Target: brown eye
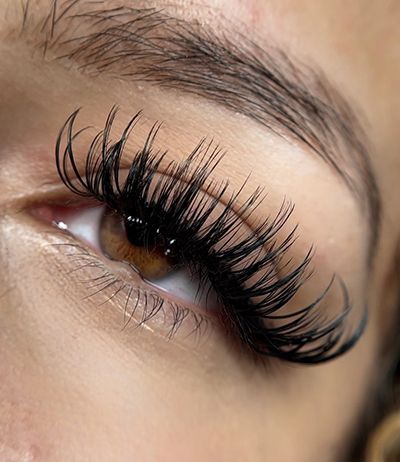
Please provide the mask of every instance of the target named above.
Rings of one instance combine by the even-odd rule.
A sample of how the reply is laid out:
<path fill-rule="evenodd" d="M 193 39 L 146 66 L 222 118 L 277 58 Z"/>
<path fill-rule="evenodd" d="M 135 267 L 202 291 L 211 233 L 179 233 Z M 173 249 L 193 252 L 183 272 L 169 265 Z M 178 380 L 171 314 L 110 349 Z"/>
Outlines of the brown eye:
<path fill-rule="evenodd" d="M 140 274 L 145 279 L 152 281 L 163 278 L 176 269 L 177 265 L 173 259 L 168 256 L 169 250 L 163 243 L 162 239 L 158 240 L 150 239 L 137 217 L 134 224 L 129 226 L 129 233 L 123 219 L 115 212 L 108 210 L 104 212 L 101 220 L 99 238 L 99 242 L 101 249 L 105 255 L 114 260 L 125 262 Z"/>

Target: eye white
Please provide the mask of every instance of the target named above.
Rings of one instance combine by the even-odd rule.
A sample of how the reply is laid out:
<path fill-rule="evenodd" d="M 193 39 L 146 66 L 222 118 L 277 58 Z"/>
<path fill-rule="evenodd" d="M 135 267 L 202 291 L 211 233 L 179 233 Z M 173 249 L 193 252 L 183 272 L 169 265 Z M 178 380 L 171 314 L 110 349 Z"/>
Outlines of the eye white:
<path fill-rule="evenodd" d="M 150 284 L 162 291 L 173 294 L 175 296 L 189 303 L 199 305 L 207 309 L 215 309 L 217 305 L 217 296 L 209 284 L 200 288 L 198 279 L 191 274 L 187 269 L 180 269 L 161 279 L 155 282 L 150 281 Z"/>
<path fill-rule="evenodd" d="M 77 238 L 83 241 L 92 248 L 97 251 L 101 251 L 101 247 L 99 239 L 99 231 L 101 223 L 101 219 L 105 209 L 104 205 L 99 207 L 83 208 L 65 213 L 62 219 L 57 219 L 55 223 L 60 229 L 67 230 Z"/>

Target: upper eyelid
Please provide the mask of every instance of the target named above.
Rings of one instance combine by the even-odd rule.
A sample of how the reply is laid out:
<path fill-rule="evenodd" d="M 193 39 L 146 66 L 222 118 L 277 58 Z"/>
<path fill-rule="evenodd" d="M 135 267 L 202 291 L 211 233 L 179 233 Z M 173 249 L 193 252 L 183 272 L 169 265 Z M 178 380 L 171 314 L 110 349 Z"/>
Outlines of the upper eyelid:
<path fill-rule="evenodd" d="M 214 140 L 203 137 L 189 155 L 179 162 L 167 157 L 168 151 L 160 149 L 153 150 L 153 145 L 162 126 L 162 122 L 155 122 L 148 131 L 141 148 L 136 149 L 136 154 L 120 155 L 120 167 L 127 172 L 131 167 L 133 161 L 139 152 L 149 149 L 158 157 L 156 172 L 172 178 L 179 175 L 179 181 L 187 185 L 199 171 L 198 169 L 207 170 L 207 180 L 202 184 L 200 189 L 213 200 L 217 198 L 223 206 L 230 209 L 239 218 L 244 221 L 248 229 L 256 235 L 260 233 L 266 222 L 277 223 L 277 229 L 284 225 L 293 212 L 296 205 L 286 198 L 282 201 L 276 212 L 277 221 L 270 216 L 266 218 L 256 213 L 265 198 L 266 194 L 262 186 L 250 186 L 251 173 L 237 190 L 231 189 L 228 179 L 219 179 L 218 175 L 212 176 L 216 172 L 216 168 L 227 154 Z M 117 136 L 116 141 L 111 142 L 112 128 L 119 111 L 118 106 L 113 106 L 108 115 L 103 129 L 95 133 L 93 140 L 88 146 L 94 152 L 97 148 L 101 154 L 99 161 L 106 151 L 114 146 L 125 153 L 127 140 L 135 134 L 136 125 L 140 122 L 143 112 L 142 110 L 137 111 L 127 124 Z M 61 150 L 61 142 L 63 131 L 67 133 L 71 146 L 67 145 L 66 150 L 70 149 L 72 154 L 72 144 L 88 127 L 72 132 L 76 119 L 79 115 L 81 109 L 76 109 L 67 119 L 60 131 L 56 146 L 56 151 Z M 83 161 L 73 172 L 72 185 L 81 178 L 88 179 L 83 175 L 88 166 Z M 65 173 L 58 162 L 60 158 L 57 154 L 57 168 L 61 177 Z M 292 232 L 288 232 L 288 236 L 293 235 L 298 226 L 294 224 Z M 215 185 L 214 195 L 209 190 Z M 118 181 L 122 187 L 126 180 Z M 307 248 L 305 253 L 309 254 L 311 249 Z M 118 175 L 122 172 L 119 168 Z M 249 186 L 249 191 L 244 190 Z M 223 194 L 218 193 L 223 190 Z M 278 224 L 281 219 L 282 223 Z"/>
<path fill-rule="evenodd" d="M 197 144 L 189 156 L 179 163 L 172 159 L 167 157 L 168 151 L 156 149 L 154 152 L 160 156 L 160 161 L 157 165 L 157 173 L 174 177 L 185 164 L 191 166 L 179 176 L 180 181 L 188 183 L 196 169 L 196 164 L 192 165 L 191 157 L 196 158 L 196 162 L 200 167 L 203 161 L 209 165 L 210 174 L 214 174 L 217 166 L 227 154 L 213 139 L 202 138 Z M 236 214 L 242 214 L 241 210 L 251 195 L 258 204 L 253 204 L 253 212 L 261 204 L 264 194 L 264 188 L 260 186 L 252 187 L 250 193 L 243 194 L 251 176 L 251 171 L 238 190 L 233 190 L 229 184 L 229 180 L 208 176 L 206 186 L 215 186 L 216 195 L 221 189 L 225 189 L 225 193 L 217 198 L 226 206 L 231 202 L 230 207 Z M 98 131 L 95 135 L 96 143 L 91 142 L 90 150 L 96 146 L 104 151 L 104 136 L 107 132 L 107 143 L 111 128 L 119 109 L 115 105 L 109 113 L 106 125 L 111 124 L 108 129 Z M 132 118 L 116 142 L 125 152 L 125 144 L 140 120 L 143 111 L 139 110 Z M 162 126 L 162 122 L 155 122 L 149 131 L 141 150 L 153 144 Z M 134 155 L 123 155 L 120 159 L 120 165 L 119 174 L 129 171 Z M 71 123 L 71 129 L 81 109 L 77 109 L 70 116 L 62 128 L 61 133 Z M 77 170 L 72 172 L 75 177 L 74 181 L 79 181 L 79 177 L 83 177 L 82 173 L 85 169 L 84 162 L 76 165 Z M 84 127 L 73 135 L 71 142 L 90 127 Z M 61 138 L 59 135 L 56 149 L 60 149 Z M 209 195 L 212 188 L 203 191 Z M 252 222 L 248 222 L 250 228 L 256 225 Z M 58 170 L 62 175 L 62 170 L 58 164 Z M 230 201 L 233 196 L 235 201 Z"/>
<path fill-rule="evenodd" d="M 312 155 L 316 154 L 338 173 L 362 206 L 367 198 L 371 241 L 370 256 L 371 262 L 378 238 L 381 209 L 380 191 L 371 165 L 368 138 L 352 106 L 315 64 L 307 66 L 276 45 L 262 47 L 249 39 L 253 34 L 232 34 L 233 25 L 221 20 L 218 28 L 225 33 L 220 37 L 213 28 L 199 27 L 183 19 L 174 17 L 166 10 L 121 7 L 117 9 L 77 2 L 63 6 L 54 1 L 53 7 L 38 18 L 30 11 L 27 3 L 23 15 L 23 38 L 30 40 L 38 33 L 42 40 L 34 40 L 45 53 L 50 51 L 58 57 L 62 55 L 79 63 L 80 67 L 100 71 L 104 76 L 112 67 L 121 78 L 120 67 L 129 64 L 129 71 L 121 77 L 128 79 L 133 77 L 203 96 L 242 113 L 276 132 L 282 131 L 308 147 Z M 160 68 L 157 64 L 160 59 L 169 66 Z M 75 30 L 83 30 L 79 36 L 73 36 Z M 76 29 L 70 24 L 85 25 Z M 243 80 L 242 75 L 252 76 Z M 110 33 L 114 40 L 110 45 Z"/>

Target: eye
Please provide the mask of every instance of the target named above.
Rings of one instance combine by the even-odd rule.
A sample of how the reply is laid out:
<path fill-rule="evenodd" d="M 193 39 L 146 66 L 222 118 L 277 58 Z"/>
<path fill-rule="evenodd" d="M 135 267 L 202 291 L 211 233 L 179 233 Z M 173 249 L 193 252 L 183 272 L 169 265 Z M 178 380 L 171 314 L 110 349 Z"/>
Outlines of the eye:
<path fill-rule="evenodd" d="M 46 207 L 46 213 L 42 210 L 41 215 L 52 222 L 60 229 L 67 231 L 99 254 L 109 259 L 126 265 L 137 274 L 148 284 L 186 303 L 198 306 L 205 310 L 216 309 L 218 304 L 217 296 L 208 283 L 200 285 L 199 279 L 179 259 L 175 250 L 175 239 L 166 239 L 159 228 L 154 230 L 144 219 L 128 216 L 125 220 L 116 212 L 103 205 L 96 206 L 64 207 Z"/>

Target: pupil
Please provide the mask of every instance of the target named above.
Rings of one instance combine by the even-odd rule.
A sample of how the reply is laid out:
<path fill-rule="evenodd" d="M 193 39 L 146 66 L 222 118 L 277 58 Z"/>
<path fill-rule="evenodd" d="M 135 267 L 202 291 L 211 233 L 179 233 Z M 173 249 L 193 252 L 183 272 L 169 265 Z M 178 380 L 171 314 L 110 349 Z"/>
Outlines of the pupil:
<path fill-rule="evenodd" d="M 172 238 L 165 238 L 160 228 L 148 225 L 148 223 L 139 217 L 128 216 L 125 225 L 127 237 L 130 243 L 135 246 L 145 248 L 151 252 L 154 252 L 163 255 L 168 258 L 171 265 L 175 265 L 177 264 L 175 251 L 176 239 Z"/>
<path fill-rule="evenodd" d="M 127 263 L 147 281 L 153 281 L 160 280 L 176 270 L 180 266 L 180 262 L 174 250 L 175 239 L 166 238 L 162 230 L 157 224 L 151 225 L 139 216 L 129 216 L 123 218 L 116 213 L 110 210 L 106 210 L 103 216 L 99 237 L 101 247 L 104 254 L 113 260 L 120 261 Z"/>
<path fill-rule="evenodd" d="M 139 217 L 135 217 L 129 216 L 126 220 L 126 228 L 127 236 L 131 244 L 140 247 L 144 247 L 151 248 L 155 247 L 155 242 L 154 238 L 152 234 L 149 230 L 146 222 Z"/>

